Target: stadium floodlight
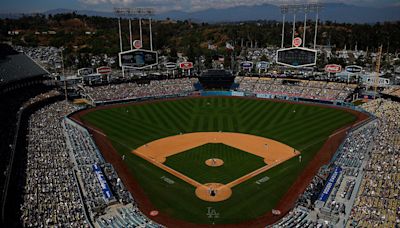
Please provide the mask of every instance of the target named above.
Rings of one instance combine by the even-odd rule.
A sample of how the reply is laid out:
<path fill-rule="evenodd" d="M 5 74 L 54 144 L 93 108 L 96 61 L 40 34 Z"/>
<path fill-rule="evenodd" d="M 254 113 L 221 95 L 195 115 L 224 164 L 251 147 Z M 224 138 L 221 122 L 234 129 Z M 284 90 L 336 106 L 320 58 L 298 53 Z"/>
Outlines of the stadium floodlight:
<path fill-rule="evenodd" d="M 145 8 L 139 7 L 135 7 L 137 8 L 114 8 L 114 12 L 119 16 L 119 25 L 120 47 L 120 51 L 123 52 L 122 43 L 122 38 L 121 29 L 120 18 L 123 17 L 127 17 L 129 20 L 130 42 L 130 46 L 132 51 L 133 49 L 133 42 L 132 35 L 131 22 L 132 18 L 139 18 L 140 42 L 141 41 L 143 45 L 142 28 L 142 18 L 147 17 L 149 18 L 150 42 L 150 50 L 153 51 L 152 27 L 151 22 L 151 17 L 155 15 L 155 10 L 154 8 L 144 7 Z"/>
<path fill-rule="evenodd" d="M 155 12 L 155 9 L 153 8 L 145 7 L 147 8 L 137 7 L 135 8 L 114 8 L 114 12 L 119 15 L 123 16 L 127 16 L 129 17 L 134 16 L 143 17 L 147 16 L 149 17 L 154 16 Z"/>
<path fill-rule="evenodd" d="M 152 25 L 152 21 L 151 17 L 155 14 L 154 8 L 141 8 L 137 7 L 135 8 L 114 8 L 114 12 L 119 16 L 118 22 L 119 26 L 119 33 L 120 49 L 119 58 L 120 66 L 122 67 L 123 75 L 124 77 L 124 70 L 132 67 L 123 63 L 122 62 L 121 57 L 126 55 L 128 53 L 137 53 L 138 49 L 134 50 L 133 41 L 131 20 L 134 18 L 138 18 L 139 23 L 140 43 L 140 47 L 141 49 L 143 44 L 142 25 L 142 17 L 148 17 L 149 21 L 149 30 L 150 50 L 140 50 L 146 52 L 153 53 L 153 48 Z M 129 29 L 130 39 L 129 37 L 130 45 L 130 51 L 124 51 L 123 48 L 122 42 L 121 21 L 121 17 L 127 17 L 129 20 Z M 143 69 L 148 66 L 152 66 L 155 64 L 150 64 L 146 63 L 145 66 L 134 66 L 138 69 Z M 135 48 L 139 48 L 136 45 Z M 159 63 L 157 62 L 155 65 Z"/>
<path fill-rule="evenodd" d="M 319 12 L 323 6 L 320 3 L 316 2 L 315 3 L 297 4 L 284 4 L 280 7 L 283 18 L 282 31 L 281 49 L 277 54 L 277 63 L 282 65 L 296 67 L 315 65 L 315 59 L 310 57 L 315 56 L 315 54 L 318 26 L 318 22 Z M 305 47 L 306 42 L 307 22 L 307 18 L 308 14 L 314 12 L 315 12 L 316 18 L 315 27 L 314 42 L 313 49 L 309 49 Z M 284 47 L 285 25 L 285 20 L 288 13 L 293 13 L 292 39 L 292 48 L 286 49 Z M 304 14 L 303 39 L 295 37 L 296 31 L 296 15 L 302 13 Z M 290 61 L 285 57 L 291 56 L 290 58 L 298 57 L 305 58 L 309 60 L 308 64 L 302 60 L 298 59 L 291 59 Z M 302 49 L 299 48 L 300 44 L 296 46 L 296 43 L 302 43 Z M 290 64 L 292 63 L 297 63 L 294 65 Z M 297 64 L 301 62 L 304 64 Z M 293 42 L 296 40 L 298 42 Z"/>

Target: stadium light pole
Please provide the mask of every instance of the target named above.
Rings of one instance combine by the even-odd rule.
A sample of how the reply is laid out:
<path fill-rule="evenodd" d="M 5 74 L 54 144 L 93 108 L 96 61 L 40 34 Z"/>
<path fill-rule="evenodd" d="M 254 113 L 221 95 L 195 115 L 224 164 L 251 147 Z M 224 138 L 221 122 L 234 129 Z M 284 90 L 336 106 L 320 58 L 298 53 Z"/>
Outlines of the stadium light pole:
<path fill-rule="evenodd" d="M 133 46 L 132 33 L 132 26 L 131 19 L 129 19 L 129 26 L 130 40 L 130 46 L 131 50 L 133 50 Z"/>
<path fill-rule="evenodd" d="M 317 36 L 318 30 L 319 13 L 320 8 L 321 10 L 321 5 L 317 3 L 312 6 L 315 8 L 316 14 L 315 30 L 314 39 L 314 49 L 316 49 Z"/>
<path fill-rule="evenodd" d="M 149 35 L 150 43 L 150 50 L 153 51 L 153 47 L 152 32 L 152 21 L 150 16 L 149 19 L 149 27 L 150 35 L 149 33 L 150 37 Z"/>
<path fill-rule="evenodd" d="M 288 11 L 288 6 L 286 5 L 282 5 L 281 8 L 281 12 L 283 16 L 282 27 L 282 31 L 281 44 L 281 48 L 285 47 L 284 46 L 284 37 L 285 27 L 285 23 L 286 15 Z"/>
<path fill-rule="evenodd" d="M 306 39 L 307 22 L 307 15 L 309 10 L 309 6 L 305 6 L 304 10 L 305 10 L 304 26 L 303 33 L 303 47 L 305 47 Z"/>
<path fill-rule="evenodd" d="M 296 18 L 296 11 L 298 10 L 294 9 L 293 14 L 293 21 L 292 36 L 292 40 L 293 41 L 295 37 L 295 32 Z M 293 43 L 292 41 L 292 43 L 292 47 L 294 46 Z"/>
<path fill-rule="evenodd" d="M 143 45 L 142 29 L 142 20 L 143 19 L 139 18 L 139 23 L 140 37 L 141 44 Z"/>
<path fill-rule="evenodd" d="M 139 26 L 140 40 L 143 46 L 142 27 L 142 18 L 148 16 L 149 18 L 150 38 L 150 45 L 151 51 L 153 46 L 152 41 L 152 33 L 151 22 L 151 18 L 154 14 L 155 10 L 152 8 L 114 8 L 114 12 L 121 17 L 121 16 L 125 16 L 129 18 L 130 31 L 130 35 L 132 33 L 131 26 L 131 21 L 133 17 L 138 17 L 139 19 Z M 121 28 L 120 30 L 120 38 L 121 46 L 120 44 L 121 49 L 121 53 L 123 51 L 122 48 Z M 133 40 L 132 35 L 131 35 L 130 41 L 131 45 L 130 44 L 132 50 L 133 48 Z M 119 28 L 121 27 L 119 22 Z"/>
<path fill-rule="evenodd" d="M 120 52 L 122 52 L 123 51 L 122 42 L 121 26 L 121 19 L 119 16 L 118 20 L 119 30 L 119 38 L 120 48 Z"/>
<path fill-rule="evenodd" d="M 305 49 L 306 38 L 307 22 L 308 14 L 312 12 L 316 12 L 316 22 L 315 26 L 314 43 L 314 49 L 316 49 L 316 43 L 318 27 L 319 15 L 319 11 L 321 10 L 322 6 L 318 1 L 314 3 L 302 4 L 289 4 L 281 5 L 281 12 L 283 16 L 282 35 L 281 47 L 283 50 L 284 46 L 284 39 L 285 21 L 286 15 L 288 12 L 293 13 L 293 18 L 292 39 L 296 38 L 295 37 L 296 19 L 296 14 L 300 12 L 304 12 L 304 23 L 303 42 L 303 46 Z M 293 44 L 292 42 L 292 46 L 293 48 Z"/>

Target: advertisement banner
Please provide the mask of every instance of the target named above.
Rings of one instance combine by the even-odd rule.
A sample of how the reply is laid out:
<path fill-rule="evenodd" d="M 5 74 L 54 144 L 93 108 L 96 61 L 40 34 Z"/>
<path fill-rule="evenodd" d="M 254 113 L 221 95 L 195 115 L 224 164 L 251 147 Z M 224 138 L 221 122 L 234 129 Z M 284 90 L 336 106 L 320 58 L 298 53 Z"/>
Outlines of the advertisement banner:
<path fill-rule="evenodd" d="M 329 197 L 330 194 L 334 187 L 336 182 L 339 177 L 342 170 L 340 167 L 336 167 L 334 171 L 330 176 L 324 188 L 319 197 L 319 200 L 323 202 L 326 202 Z"/>

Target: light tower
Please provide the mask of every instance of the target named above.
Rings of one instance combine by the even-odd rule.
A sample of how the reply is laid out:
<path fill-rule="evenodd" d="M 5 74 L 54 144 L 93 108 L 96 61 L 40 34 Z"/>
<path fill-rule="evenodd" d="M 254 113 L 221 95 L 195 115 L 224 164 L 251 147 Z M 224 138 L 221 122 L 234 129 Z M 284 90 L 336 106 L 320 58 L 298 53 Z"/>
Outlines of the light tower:
<path fill-rule="evenodd" d="M 119 52 L 119 65 L 122 69 L 122 74 L 125 78 L 125 71 L 134 70 L 142 70 L 153 66 L 158 65 L 158 56 L 157 52 L 153 51 L 153 46 L 152 25 L 151 27 L 152 20 L 151 18 L 154 14 L 155 10 L 152 8 L 114 8 L 114 12 L 119 16 L 118 20 L 119 32 L 120 54 Z M 127 17 L 129 20 L 129 34 L 130 50 L 124 51 L 123 48 L 123 44 L 121 26 L 121 17 Z M 148 17 L 149 23 L 149 34 L 150 50 L 143 49 L 142 21 L 142 17 Z M 138 18 L 139 26 L 139 40 L 133 41 L 132 30 L 132 18 Z"/>
<path fill-rule="evenodd" d="M 132 29 L 131 22 L 133 18 L 138 18 L 139 26 L 139 32 L 140 40 L 143 45 L 142 25 L 142 21 L 143 17 L 148 17 L 149 23 L 149 31 L 150 49 L 153 50 L 152 30 L 152 26 L 151 25 L 152 21 L 151 17 L 153 16 L 155 12 L 154 8 L 114 8 L 114 12 L 119 16 L 118 19 L 119 29 L 120 47 L 121 53 L 123 50 L 122 43 L 121 22 L 120 24 L 121 18 L 122 17 L 127 17 L 129 21 L 130 44 L 130 46 L 132 51 L 133 47 Z"/>
<path fill-rule="evenodd" d="M 312 66 L 316 65 L 316 59 L 317 53 L 316 48 L 316 44 L 318 29 L 319 12 L 323 6 L 317 2 L 316 3 L 298 4 L 287 4 L 281 5 L 281 12 L 283 17 L 281 49 L 277 51 L 277 57 L 276 62 L 281 65 L 298 68 L 301 67 Z M 307 48 L 306 45 L 307 21 L 307 17 L 311 12 L 315 12 L 315 26 L 314 43 L 312 48 Z M 286 15 L 291 14 L 289 13 L 293 14 L 292 39 L 291 48 L 285 48 L 285 42 L 284 38 L 285 34 L 285 23 Z M 304 14 L 303 36 L 302 39 L 300 37 L 296 37 L 296 16 L 299 14 Z"/>
<path fill-rule="evenodd" d="M 284 46 L 284 38 L 285 24 L 286 14 L 288 13 L 289 9 L 287 5 L 282 5 L 281 8 L 281 12 L 283 17 L 282 28 L 282 34 L 281 47 L 283 50 Z"/>

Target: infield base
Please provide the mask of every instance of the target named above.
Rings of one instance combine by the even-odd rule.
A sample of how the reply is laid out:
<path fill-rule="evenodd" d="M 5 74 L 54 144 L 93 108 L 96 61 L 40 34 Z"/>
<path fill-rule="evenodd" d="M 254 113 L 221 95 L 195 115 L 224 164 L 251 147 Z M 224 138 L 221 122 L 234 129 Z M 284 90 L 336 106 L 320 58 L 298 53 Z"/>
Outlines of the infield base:
<path fill-rule="evenodd" d="M 227 186 L 223 184 L 219 183 L 208 183 L 197 187 L 195 191 L 196 196 L 201 199 L 205 201 L 212 202 L 218 202 L 226 200 L 230 198 L 232 194 L 232 189 Z"/>

